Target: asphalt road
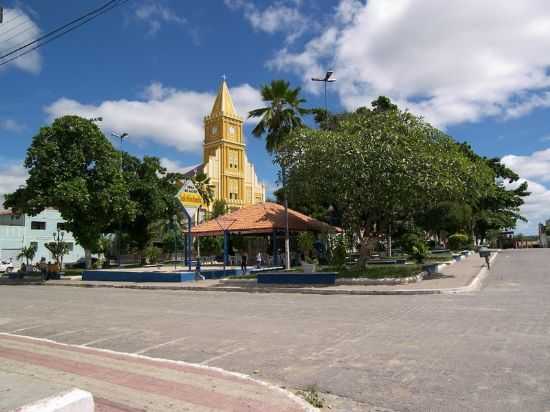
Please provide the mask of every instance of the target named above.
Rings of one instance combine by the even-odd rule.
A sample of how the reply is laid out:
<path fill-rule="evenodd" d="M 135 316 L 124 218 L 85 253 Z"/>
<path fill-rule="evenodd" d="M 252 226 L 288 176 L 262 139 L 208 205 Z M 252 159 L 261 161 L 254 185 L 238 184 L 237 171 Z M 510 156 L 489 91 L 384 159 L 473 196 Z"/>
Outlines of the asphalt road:
<path fill-rule="evenodd" d="M 507 251 L 497 257 L 486 287 L 479 293 L 464 295 L 374 296 L 336 296 L 132 290 L 28 286 L 0 286 L 0 331 L 51 339 L 55 341 L 206 364 L 253 375 L 265 380 L 295 388 L 316 385 L 320 389 L 357 402 L 355 410 L 375 406 L 400 411 L 550 411 L 550 249 Z"/>

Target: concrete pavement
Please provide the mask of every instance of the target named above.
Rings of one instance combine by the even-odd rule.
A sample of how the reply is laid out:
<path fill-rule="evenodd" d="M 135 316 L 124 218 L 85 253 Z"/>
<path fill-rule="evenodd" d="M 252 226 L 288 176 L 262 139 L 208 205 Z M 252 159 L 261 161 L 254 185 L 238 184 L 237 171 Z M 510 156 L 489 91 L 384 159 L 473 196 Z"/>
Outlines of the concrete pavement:
<path fill-rule="evenodd" d="M 233 374 L 214 368 L 96 349 L 83 346 L 62 344 L 47 340 L 5 334 L 0 334 L 0 364 L 4 373 L 0 382 L 0 387 L 9 386 L 10 391 L 1 388 L 0 392 L 10 392 L 10 397 L 0 399 L 0 409 L 7 410 L 42 398 L 44 393 L 53 391 L 52 385 L 83 388 L 93 394 L 97 411 L 111 412 L 122 411 L 188 411 L 205 412 L 228 411 L 296 412 L 315 411 L 306 402 L 287 392 L 242 375 Z M 17 378 L 23 377 L 35 380 L 28 386 L 29 382 L 19 382 Z"/>
<path fill-rule="evenodd" d="M 245 294 L 210 292 L 156 291 L 28 286 L 0 288 L 0 331 L 52 339 L 62 342 L 204 364 L 244 373 L 293 389 L 316 385 L 321 392 L 330 392 L 331 411 L 363 411 L 378 407 L 398 411 L 549 411 L 550 400 L 550 249 L 502 251 L 495 261 L 485 286 L 480 292 L 457 295 L 375 296 L 334 296 L 279 294 Z"/>

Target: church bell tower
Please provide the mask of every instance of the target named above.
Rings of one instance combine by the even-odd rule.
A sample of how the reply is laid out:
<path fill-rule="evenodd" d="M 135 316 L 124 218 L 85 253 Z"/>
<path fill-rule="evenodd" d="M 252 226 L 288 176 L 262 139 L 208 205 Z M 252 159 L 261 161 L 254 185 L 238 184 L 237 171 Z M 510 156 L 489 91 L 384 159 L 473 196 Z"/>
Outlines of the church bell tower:
<path fill-rule="evenodd" d="M 204 118 L 205 135 L 204 140 L 204 164 L 210 163 L 210 159 L 216 159 L 216 167 L 212 167 L 207 172 L 214 186 L 215 198 L 225 200 L 231 209 L 241 208 L 247 202 L 245 190 L 245 163 L 247 163 L 245 152 L 245 145 L 243 133 L 243 119 L 236 113 L 225 78 L 220 87 L 210 114 Z"/>

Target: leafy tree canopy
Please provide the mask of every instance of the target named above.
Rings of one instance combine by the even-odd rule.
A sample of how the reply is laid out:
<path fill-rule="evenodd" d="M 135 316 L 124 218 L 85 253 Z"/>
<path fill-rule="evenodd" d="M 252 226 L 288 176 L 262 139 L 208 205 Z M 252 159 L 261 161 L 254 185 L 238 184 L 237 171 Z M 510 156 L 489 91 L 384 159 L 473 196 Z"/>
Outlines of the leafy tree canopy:
<path fill-rule="evenodd" d="M 72 232 L 79 243 L 86 249 L 94 249 L 101 235 L 120 220 L 131 220 L 135 217 L 137 206 L 130 198 L 125 182 L 120 172 L 120 155 L 93 122 L 76 116 L 65 116 L 55 120 L 51 126 L 42 127 L 34 138 L 27 152 L 25 163 L 29 176 L 25 186 L 6 196 L 4 206 L 13 209 L 14 213 L 35 215 L 49 207 L 58 209 L 65 220 L 66 229 Z"/>

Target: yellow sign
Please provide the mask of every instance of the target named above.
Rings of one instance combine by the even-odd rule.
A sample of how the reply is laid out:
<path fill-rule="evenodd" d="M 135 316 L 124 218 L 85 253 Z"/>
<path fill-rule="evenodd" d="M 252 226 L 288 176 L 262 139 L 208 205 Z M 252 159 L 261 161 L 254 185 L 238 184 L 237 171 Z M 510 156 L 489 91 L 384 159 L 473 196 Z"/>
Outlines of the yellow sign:
<path fill-rule="evenodd" d="M 180 192 L 179 195 L 179 199 L 183 206 L 187 206 L 198 207 L 202 205 L 202 198 L 198 193 L 190 192 Z"/>
<path fill-rule="evenodd" d="M 186 180 L 183 184 L 177 195 L 177 197 L 180 202 L 190 216 L 194 216 L 197 209 L 203 205 L 203 200 L 201 196 L 195 186 L 191 180 Z"/>

